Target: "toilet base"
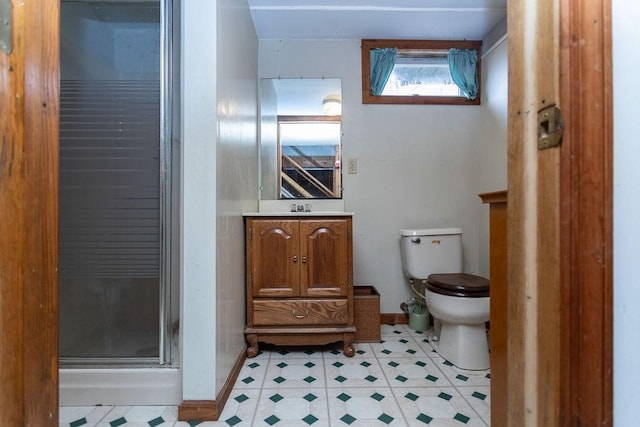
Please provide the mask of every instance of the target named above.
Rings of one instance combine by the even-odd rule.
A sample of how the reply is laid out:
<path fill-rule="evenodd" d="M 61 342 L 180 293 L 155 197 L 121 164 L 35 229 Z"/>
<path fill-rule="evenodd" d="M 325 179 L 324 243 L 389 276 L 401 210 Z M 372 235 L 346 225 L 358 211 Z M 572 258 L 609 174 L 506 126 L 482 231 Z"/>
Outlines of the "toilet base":
<path fill-rule="evenodd" d="M 454 365 L 462 369 L 471 370 L 486 370 L 490 367 L 488 343 L 486 329 L 484 323 L 478 325 L 450 324 L 444 323 L 434 318 L 434 327 L 429 332 L 428 337 L 431 347 L 442 357 Z"/>

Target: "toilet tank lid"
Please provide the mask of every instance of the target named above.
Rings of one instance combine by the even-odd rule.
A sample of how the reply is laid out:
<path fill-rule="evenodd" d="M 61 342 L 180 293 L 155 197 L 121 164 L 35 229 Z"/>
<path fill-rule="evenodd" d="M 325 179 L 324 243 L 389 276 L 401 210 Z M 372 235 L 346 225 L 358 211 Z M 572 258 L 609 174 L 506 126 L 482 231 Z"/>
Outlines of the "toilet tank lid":
<path fill-rule="evenodd" d="M 462 234 L 462 230 L 459 228 L 445 228 L 441 229 L 404 229 L 400 230 L 401 236 L 423 236 L 446 235 L 457 235 Z"/>

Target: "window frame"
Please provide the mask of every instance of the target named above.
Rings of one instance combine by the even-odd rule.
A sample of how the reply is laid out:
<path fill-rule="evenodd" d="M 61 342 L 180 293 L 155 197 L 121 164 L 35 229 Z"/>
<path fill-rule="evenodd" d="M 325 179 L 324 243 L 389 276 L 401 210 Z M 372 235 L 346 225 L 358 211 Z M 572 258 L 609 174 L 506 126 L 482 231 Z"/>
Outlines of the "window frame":
<path fill-rule="evenodd" d="M 389 39 L 362 39 L 361 43 L 362 71 L 362 104 L 394 104 L 459 105 L 480 105 L 481 93 L 481 53 L 482 41 L 436 40 L 411 40 Z M 394 47 L 400 50 L 440 50 L 447 51 L 452 48 L 461 49 L 472 49 L 477 51 L 477 63 L 478 95 L 474 100 L 470 100 L 463 96 L 404 96 L 370 95 L 370 50 L 376 48 L 387 48 Z"/>

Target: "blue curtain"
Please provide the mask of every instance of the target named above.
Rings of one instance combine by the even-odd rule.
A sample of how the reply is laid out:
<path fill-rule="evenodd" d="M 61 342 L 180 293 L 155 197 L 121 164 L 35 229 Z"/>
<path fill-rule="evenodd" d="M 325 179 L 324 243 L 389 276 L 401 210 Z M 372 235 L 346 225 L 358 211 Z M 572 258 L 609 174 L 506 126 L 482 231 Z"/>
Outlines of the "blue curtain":
<path fill-rule="evenodd" d="M 469 50 L 451 49 L 448 54 L 448 58 L 450 71 L 452 77 L 457 86 L 461 89 L 467 99 L 472 100 L 476 98 L 478 93 L 477 70 L 477 50 Z"/>
<path fill-rule="evenodd" d="M 376 48 L 370 50 L 370 95 L 381 95 L 382 92 L 388 80 L 393 68 L 397 54 L 397 48 Z"/>

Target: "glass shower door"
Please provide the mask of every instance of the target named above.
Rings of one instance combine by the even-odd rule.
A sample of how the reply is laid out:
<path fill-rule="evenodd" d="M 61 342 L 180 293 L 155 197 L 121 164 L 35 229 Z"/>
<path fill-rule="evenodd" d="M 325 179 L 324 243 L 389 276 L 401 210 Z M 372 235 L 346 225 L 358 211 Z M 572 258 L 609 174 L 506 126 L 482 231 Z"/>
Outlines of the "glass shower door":
<path fill-rule="evenodd" d="M 111 363 L 115 361 L 157 363 L 161 360 L 163 261 L 162 255 L 163 151 L 161 133 L 161 6 L 159 1 L 131 2 L 61 1 L 60 183 L 59 202 L 60 213 L 59 262 L 60 290 L 60 356 L 62 362 Z"/>

